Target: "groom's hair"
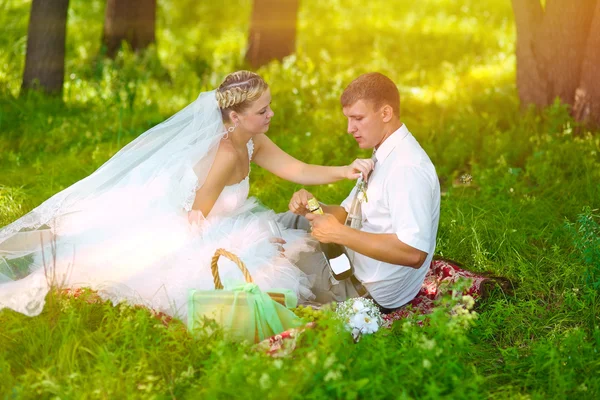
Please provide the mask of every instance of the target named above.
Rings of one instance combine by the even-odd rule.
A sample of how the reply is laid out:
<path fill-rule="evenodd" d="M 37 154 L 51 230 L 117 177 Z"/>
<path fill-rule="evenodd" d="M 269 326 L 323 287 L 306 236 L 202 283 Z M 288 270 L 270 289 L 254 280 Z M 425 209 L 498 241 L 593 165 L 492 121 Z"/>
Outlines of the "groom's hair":
<path fill-rule="evenodd" d="M 400 98 L 398 89 L 392 80 L 383 74 L 376 72 L 362 74 L 349 84 L 345 89 L 341 97 L 341 101 L 342 107 L 350 106 L 360 100 L 371 103 L 376 110 L 385 105 L 391 106 L 396 117 L 400 117 Z"/>

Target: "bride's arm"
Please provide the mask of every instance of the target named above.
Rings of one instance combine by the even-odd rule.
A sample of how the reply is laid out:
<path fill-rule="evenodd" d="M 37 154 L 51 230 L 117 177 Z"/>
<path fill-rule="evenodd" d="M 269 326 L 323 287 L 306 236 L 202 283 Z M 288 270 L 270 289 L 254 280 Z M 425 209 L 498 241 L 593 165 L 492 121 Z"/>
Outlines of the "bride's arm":
<path fill-rule="evenodd" d="M 373 162 L 369 159 L 358 159 L 348 166 L 324 166 L 309 164 L 299 161 L 282 150 L 272 141 L 266 135 L 262 134 L 254 137 L 255 149 L 253 160 L 256 164 L 282 178 L 292 182 L 304 185 L 315 185 L 331 183 L 344 179 L 357 179 L 362 172 L 366 177 L 369 171 L 373 168 Z"/>
<path fill-rule="evenodd" d="M 200 212 L 203 217 L 209 214 L 226 184 L 228 179 L 234 171 L 237 160 L 237 156 L 232 146 L 226 142 L 221 142 L 214 161 L 203 185 L 197 190 L 194 202 L 190 214 L 194 214 Z"/>

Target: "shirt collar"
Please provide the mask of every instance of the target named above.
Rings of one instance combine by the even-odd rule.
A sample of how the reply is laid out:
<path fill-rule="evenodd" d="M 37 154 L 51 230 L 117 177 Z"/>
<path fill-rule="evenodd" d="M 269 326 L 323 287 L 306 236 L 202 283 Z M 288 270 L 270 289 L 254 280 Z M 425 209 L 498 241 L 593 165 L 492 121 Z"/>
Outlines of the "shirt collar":
<path fill-rule="evenodd" d="M 379 147 L 375 152 L 375 156 L 378 163 L 384 162 L 385 160 L 392 151 L 402 140 L 408 136 L 409 132 L 404 123 L 402 126 L 392 133 Z"/>

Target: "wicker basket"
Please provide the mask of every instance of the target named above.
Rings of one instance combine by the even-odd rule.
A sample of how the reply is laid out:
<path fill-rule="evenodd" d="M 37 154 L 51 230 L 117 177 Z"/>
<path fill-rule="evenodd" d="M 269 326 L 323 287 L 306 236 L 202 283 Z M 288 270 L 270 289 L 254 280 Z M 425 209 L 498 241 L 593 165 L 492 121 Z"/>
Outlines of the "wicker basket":
<path fill-rule="evenodd" d="M 253 283 L 253 280 L 245 265 L 239 257 L 232 253 L 221 248 L 216 250 L 211 262 L 211 269 L 214 281 L 214 286 L 216 290 L 223 290 L 224 288 L 219 275 L 218 266 L 218 261 L 220 256 L 224 256 L 235 263 L 244 275 L 244 278 L 247 283 Z M 290 299 L 288 295 L 287 300 L 284 292 L 280 292 L 267 291 L 267 294 L 276 302 L 289 308 L 294 308 L 297 304 L 297 299 L 295 304 L 290 304 Z"/>
<path fill-rule="evenodd" d="M 248 285 L 253 283 L 252 277 L 243 262 L 235 255 L 223 249 L 218 249 L 212 259 L 211 266 L 215 290 L 190 290 L 188 300 L 188 328 L 193 332 L 195 327 L 205 319 L 211 319 L 224 328 L 227 333 L 237 340 L 247 340 L 256 342 L 289 329 L 301 325 L 301 321 L 289 308 L 297 306 L 297 297 L 292 291 L 283 289 L 272 289 L 267 292 L 263 292 L 255 285 Z M 220 256 L 224 256 L 237 264 L 243 275 L 246 285 L 242 284 L 230 290 L 225 290 L 221 281 L 218 269 L 218 261 Z"/>

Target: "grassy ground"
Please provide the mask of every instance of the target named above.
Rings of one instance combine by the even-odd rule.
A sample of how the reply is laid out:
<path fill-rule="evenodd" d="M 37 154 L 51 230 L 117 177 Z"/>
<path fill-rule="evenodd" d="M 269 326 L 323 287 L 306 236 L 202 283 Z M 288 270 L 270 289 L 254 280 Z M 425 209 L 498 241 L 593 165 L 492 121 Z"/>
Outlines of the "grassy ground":
<path fill-rule="evenodd" d="M 283 149 L 308 162 L 341 165 L 363 155 L 347 134 L 338 99 L 345 84 L 362 72 L 379 70 L 399 84 L 402 100 L 402 119 L 434 160 L 444 192 L 436 253 L 462 262 L 473 270 L 495 272 L 519 283 L 514 297 L 497 292 L 480 305 L 477 321 L 459 329 L 444 312 L 437 312 L 423 329 L 410 321 L 352 343 L 349 335 L 339 335 L 335 322 L 324 320 L 320 330 L 307 334 L 291 359 L 273 360 L 242 345 L 229 344 L 217 330 L 193 340 L 178 322 L 165 327 L 146 311 L 51 296 L 41 316 L 30 318 L 5 310 L 0 313 L 0 397 L 8 398 L 390 398 L 597 398 L 600 394 L 599 320 L 600 252 L 600 135 L 576 126 L 559 103 L 539 113 L 519 111 L 514 82 L 514 28 L 510 6 L 507 0 L 337 1 L 303 2 L 300 14 L 297 55 L 259 70 L 272 87 L 276 115 L 269 134 Z M 214 87 L 228 72 L 242 67 L 251 1 L 229 1 L 226 6 L 186 0 L 159 3 L 158 46 L 140 57 L 124 51 L 115 62 L 98 58 L 104 1 L 74 0 L 70 4 L 64 103 L 36 96 L 18 97 L 30 2 L 19 0 L 0 0 L 0 201 L 0 226 L 11 222 L 52 195 L 90 173 L 127 142 L 193 100 L 198 92 Z M 289 195 L 298 187 L 254 167 L 251 193 L 276 210 L 283 211 Z M 350 189 L 350 182 L 310 189 L 325 202 L 339 202 Z M 459 176 L 469 173 L 474 179 L 470 187 L 459 184 Z"/>

